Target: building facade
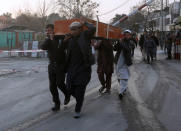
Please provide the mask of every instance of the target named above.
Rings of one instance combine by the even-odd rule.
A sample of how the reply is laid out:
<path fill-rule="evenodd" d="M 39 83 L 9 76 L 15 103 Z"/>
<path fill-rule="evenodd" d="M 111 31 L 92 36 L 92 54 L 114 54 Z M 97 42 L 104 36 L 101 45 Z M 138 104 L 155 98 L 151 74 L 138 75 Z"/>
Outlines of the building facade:
<path fill-rule="evenodd" d="M 149 20 L 149 28 L 152 28 L 153 31 L 162 31 L 162 27 L 163 29 L 163 31 L 170 31 L 175 30 L 175 25 L 177 22 L 179 18 L 181 10 L 180 7 L 180 2 L 174 2 L 168 5 L 168 6 L 164 8 L 163 13 L 163 22 L 162 19 L 161 10 L 157 10 L 153 12 L 150 13 L 150 17 L 147 18 L 149 18 L 148 22 Z M 163 24 L 163 28 L 162 26 Z"/>

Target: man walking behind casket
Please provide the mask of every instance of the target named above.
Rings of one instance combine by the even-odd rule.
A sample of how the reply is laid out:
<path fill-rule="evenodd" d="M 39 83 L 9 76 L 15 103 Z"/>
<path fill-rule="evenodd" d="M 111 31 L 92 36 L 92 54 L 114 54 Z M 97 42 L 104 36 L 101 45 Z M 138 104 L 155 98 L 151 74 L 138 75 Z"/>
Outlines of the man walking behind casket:
<path fill-rule="evenodd" d="M 120 100 L 122 99 L 124 94 L 126 91 L 128 85 L 128 81 L 130 77 L 130 72 L 128 68 L 131 64 L 132 66 L 131 49 L 131 31 L 129 30 L 125 30 L 124 33 L 124 38 L 120 41 L 114 46 L 114 50 L 117 51 L 115 57 L 116 68 L 116 72 L 119 84 L 120 84 L 119 95 Z"/>
<path fill-rule="evenodd" d="M 97 70 L 99 80 L 102 86 L 99 90 L 100 94 L 101 92 L 102 94 L 105 89 L 107 90 L 103 93 L 110 93 L 111 89 L 111 82 L 112 74 L 114 69 L 113 68 L 113 58 L 114 60 L 113 49 L 112 42 L 109 40 L 103 40 L 96 42 L 94 46 L 98 51 L 98 57 L 97 61 L 98 65 Z"/>
<path fill-rule="evenodd" d="M 75 113 L 74 118 L 79 118 L 84 99 L 84 96 L 87 84 L 88 84 L 91 78 L 91 66 L 94 62 L 91 47 L 91 39 L 93 36 L 96 30 L 96 28 L 91 24 L 87 22 L 85 22 L 82 18 L 81 22 L 76 22 L 76 21 L 70 24 L 70 28 L 72 37 L 66 40 L 66 38 L 64 41 L 67 45 L 67 60 L 66 64 L 67 70 L 67 87 L 69 91 L 70 95 L 72 95 L 76 100 Z M 86 26 L 88 29 L 84 31 L 82 26 Z"/>

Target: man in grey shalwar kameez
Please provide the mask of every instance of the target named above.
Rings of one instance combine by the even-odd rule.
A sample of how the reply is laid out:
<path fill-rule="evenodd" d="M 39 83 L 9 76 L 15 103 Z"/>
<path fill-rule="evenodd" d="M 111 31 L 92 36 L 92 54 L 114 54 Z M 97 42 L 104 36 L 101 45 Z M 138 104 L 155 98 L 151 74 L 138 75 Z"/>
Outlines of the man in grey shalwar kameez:
<path fill-rule="evenodd" d="M 123 94 L 127 87 L 128 80 L 130 76 L 130 73 L 128 67 L 125 62 L 125 59 L 122 51 L 118 60 L 118 62 L 116 68 L 116 72 L 117 78 L 119 81 L 119 83 L 121 87 L 119 91 L 120 94 Z"/>
<path fill-rule="evenodd" d="M 131 35 L 131 31 L 127 30 L 125 31 L 124 32 L 124 39 L 119 42 L 114 46 L 114 50 L 117 51 L 115 58 L 116 60 L 117 65 L 116 66 L 116 72 L 118 81 L 120 85 L 119 94 L 119 98 L 122 99 L 123 95 L 124 92 L 126 91 L 129 77 L 130 77 L 130 73 L 128 67 L 129 66 L 132 64 L 131 53 L 131 40 L 130 42 Z"/>

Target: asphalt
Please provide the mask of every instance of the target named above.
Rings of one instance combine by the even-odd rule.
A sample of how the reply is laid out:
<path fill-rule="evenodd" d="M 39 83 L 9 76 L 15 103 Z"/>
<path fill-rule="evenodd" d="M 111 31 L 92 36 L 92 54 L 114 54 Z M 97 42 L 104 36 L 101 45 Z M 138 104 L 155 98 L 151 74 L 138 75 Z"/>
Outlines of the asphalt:
<path fill-rule="evenodd" d="M 93 67 L 92 79 L 87 88 L 81 119 L 73 119 L 75 103 L 73 97 L 68 105 L 69 106 L 61 106 L 61 111 L 54 113 L 50 110 L 52 105 L 51 98 L 48 88 L 47 65 L 48 64 L 46 59 L 40 59 L 14 58 L 16 59 L 5 58 L 1 59 L 0 70 L 16 70 L 16 73 L 11 74 L 7 74 L 0 76 L 0 130 L 5 131 L 50 131 L 130 131 L 180 131 L 181 127 L 181 85 L 181 61 L 175 60 L 166 60 L 163 51 L 158 51 L 158 60 L 149 65 L 142 61 L 140 52 L 137 49 L 134 59 L 134 65 L 130 67 L 131 77 L 129 81 L 127 94 L 123 97 L 123 101 L 118 99 L 118 93 L 119 85 L 114 74 L 112 81 L 112 90 L 111 94 L 105 94 L 101 95 L 97 92 L 100 87 L 96 72 L 96 66 Z M 61 99 L 63 99 L 62 95 L 60 93 Z"/>

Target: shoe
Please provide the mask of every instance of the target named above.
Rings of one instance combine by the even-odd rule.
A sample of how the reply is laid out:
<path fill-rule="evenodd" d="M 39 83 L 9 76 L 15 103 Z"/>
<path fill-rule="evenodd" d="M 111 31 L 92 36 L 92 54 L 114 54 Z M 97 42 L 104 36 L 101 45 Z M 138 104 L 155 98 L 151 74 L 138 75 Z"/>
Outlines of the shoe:
<path fill-rule="evenodd" d="M 52 107 L 52 111 L 59 111 L 60 109 L 60 104 L 56 104 L 54 105 L 56 106 Z"/>
<path fill-rule="evenodd" d="M 119 95 L 119 99 L 122 100 L 123 96 L 124 95 L 120 93 Z"/>
<path fill-rule="evenodd" d="M 70 101 L 70 95 L 66 96 L 65 95 L 64 105 L 67 105 Z"/>
<path fill-rule="evenodd" d="M 74 116 L 72 116 L 76 119 L 80 118 L 81 116 L 80 112 L 75 112 Z"/>
<path fill-rule="evenodd" d="M 107 90 L 103 93 L 110 94 L 111 93 L 110 89 L 105 89 Z"/>
<path fill-rule="evenodd" d="M 106 87 L 102 87 L 99 89 L 99 93 L 103 93 L 103 92 L 105 88 Z"/>

